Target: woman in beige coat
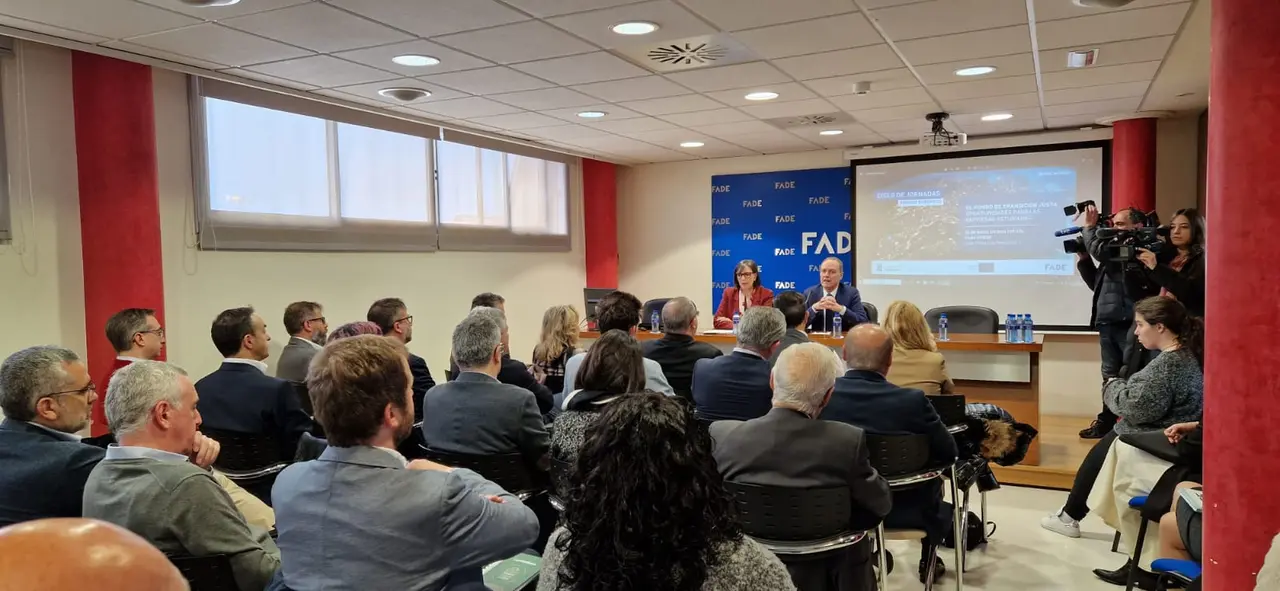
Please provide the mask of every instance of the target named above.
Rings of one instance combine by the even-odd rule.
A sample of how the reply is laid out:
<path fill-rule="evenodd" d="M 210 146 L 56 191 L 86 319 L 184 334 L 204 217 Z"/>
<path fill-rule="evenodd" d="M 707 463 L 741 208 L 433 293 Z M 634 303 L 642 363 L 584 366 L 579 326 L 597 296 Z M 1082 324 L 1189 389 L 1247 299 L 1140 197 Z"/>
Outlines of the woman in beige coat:
<path fill-rule="evenodd" d="M 886 379 L 899 387 L 920 389 L 927 395 L 950 394 L 954 392 L 954 384 L 948 376 L 943 355 L 939 353 L 933 336 L 921 310 L 912 303 L 904 301 L 894 301 L 888 308 L 883 321 L 883 326 L 893 339 L 894 350 L 890 369 Z"/>

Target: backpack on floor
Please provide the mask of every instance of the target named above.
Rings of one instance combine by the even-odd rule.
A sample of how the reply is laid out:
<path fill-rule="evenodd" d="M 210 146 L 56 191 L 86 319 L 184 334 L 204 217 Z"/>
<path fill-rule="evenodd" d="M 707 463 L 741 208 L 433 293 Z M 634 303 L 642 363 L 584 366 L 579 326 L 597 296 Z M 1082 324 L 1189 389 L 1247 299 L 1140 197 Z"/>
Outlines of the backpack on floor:
<path fill-rule="evenodd" d="M 983 524 L 978 516 L 971 511 L 968 514 L 965 544 L 965 551 L 971 551 L 987 542 L 986 524 Z M 955 548 L 953 528 L 948 528 L 941 542 L 942 546 L 948 548 Z M 948 510 L 952 511 L 950 503 L 944 503 Z M 994 534 L 994 522 L 991 526 Z"/>

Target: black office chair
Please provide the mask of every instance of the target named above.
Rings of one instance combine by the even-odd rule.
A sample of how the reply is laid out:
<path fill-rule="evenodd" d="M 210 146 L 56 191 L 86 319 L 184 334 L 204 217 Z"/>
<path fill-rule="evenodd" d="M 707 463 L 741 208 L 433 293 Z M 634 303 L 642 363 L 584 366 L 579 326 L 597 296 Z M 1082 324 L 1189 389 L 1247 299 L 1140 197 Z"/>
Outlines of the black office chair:
<path fill-rule="evenodd" d="M 902 490 L 921 486 L 930 481 L 943 478 L 944 472 L 952 466 L 930 466 L 930 439 L 928 435 L 884 435 L 867 433 L 866 438 L 870 462 L 886 480 L 892 490 Z M 875 530 L 880 550 L 879 557 L 878 588 L 882 591 L 886 590 L 887 563 L 884 545 L 886 539 L 911 540 L 923 540 L 928 534 L 923 530 L 886 530 L 882 522 Z M 925 577 L 925 590 L 931 590 L 936 566 L 936 553 L 931 551 Z M 963 552 L 961 543 L 957 543 L 956 563 L 957 590 L 962 589 L 962 576 Z M 960 520 L 959 503 L 953 503 L 957 513 L 955 519 Z M 963 536 L 957 534 L 955 540 L 962 540 Z M 956 490 L 953 484 L 953 495 Z"/>
<path fill-rule="evenodd" d="M 279 439 L 271 435 L 242 433 L 201 426 L 201 432 L 217 441 L 221 444 L 221 450 L 214 464 L 216 468 L 234 482 L 270 506 L 271 502 L 271 488 L 277 476 L 290 462 L 282 456 Z"/>
<path fill-rule="evenodd" d="M 654 313 L 658 313 L 660 319 L 662 309 L 671 298 L 659 298 L 650 300 L 644 303 L 641 314 L 641 321 L 639 326 L 639 330 L 652 330 L 651 320 Z M 662 328 L 659 325 L 659 330 Z"/>
<path fill-rule="evenodd" d="M 967 430 L 966 398 L 962 395 L 932 395 L 927 397 L 929 401 L 950 433 L 955 434 Z"/>
<path fill-rule="evenodd" d="M 304 433 L 300 438 L 294 460 L 294 462 L 301 462 L 314 460 L 319 458 L 327 448 L 327 440 L 322 438 L 318 438 L 308 433 Z"/>
<path fill-rule="evenodd" d="M 788 488 L 725 482 L 726 489 L 734 496 L 744 533 L 778 556 L 811 556 L 849 547 L 866 538 L 866 532 L 849 529 L 851 510 L 850 490 L 846 487 L 812 488 Z"/>
<path fill-rule="evenodd" d="M 323 426 L 315 420 L 313 404 L 308 387 L 304 381 L 295 381 L 291 383 L 298 398 L 300 407 L 312 418 L 312 426 L 310 433 L 314 436 L 320 438 L 325 438 Z"/>
<path fill-rule="evenodd" d="M 948 317 L 948 328 L 950 334 L 997 334 L 1001 328 L 1000 317 L 993 309 L 977 306 L 946 306 L 929 309 L 925 314 L 925 319 L 932 332 L 937 333 L 938 319 L 944 312 Z"/>
<path fill-rule="evenodd" d="M 878 324 L 878 310 L 875 305 L 864 301 L 862 305 L 870 323 Z"/>
<path fill-rule="evenodd" d="M 546 492 L 546 485 L 540 482 L 539 476 L 534 474 L 523 455 L 518 453 L 482 455 L 454 453 L 423 446 L 422 450 L 425 458 L 431 461 L 448 466 L 469 469 L 497 484 L 522 500 L 526 501 L 536 495 Z"/>
<path fill-rule="evenodd" d="M 551 485 L 549 502 L 558 512 L 563 512 L 570 488 L 570 478 L 573 468 L 573 463 L 563 458 L 552 455 L 551 461 L 550 475 Z"/>
<path fill-rule="evenodd" d="M 197 557 L 180 555 L 165 555 L 169 560 L 179 571 L 188 582 L 190 587 L 191 591 L 238 591 L 239 588 L 235 580 L 230 561 L 230 556 L 226 554 Z"/>

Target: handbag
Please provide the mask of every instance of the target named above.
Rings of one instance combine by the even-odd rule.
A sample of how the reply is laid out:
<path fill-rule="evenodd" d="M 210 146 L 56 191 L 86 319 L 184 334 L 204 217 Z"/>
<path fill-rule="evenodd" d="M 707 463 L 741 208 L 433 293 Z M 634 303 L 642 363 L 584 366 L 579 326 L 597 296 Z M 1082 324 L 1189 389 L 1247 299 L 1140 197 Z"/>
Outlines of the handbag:
<path fill-rule="evenodd" d="M 1159 459 L 1176 464 L 1180 463 L 1181 457 L 1176 444 L 1170 442 L 1162 430 L 1124 434 L 1119 437 L 1120 441 L 1148 453 Z"/>

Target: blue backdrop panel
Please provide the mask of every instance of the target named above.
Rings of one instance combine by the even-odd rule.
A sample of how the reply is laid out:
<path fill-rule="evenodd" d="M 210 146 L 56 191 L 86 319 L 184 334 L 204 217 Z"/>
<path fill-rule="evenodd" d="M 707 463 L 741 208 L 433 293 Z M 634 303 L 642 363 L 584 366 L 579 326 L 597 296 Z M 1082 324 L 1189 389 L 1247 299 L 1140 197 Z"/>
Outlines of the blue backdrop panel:
<path fill-rule="evenodd" d="M 788 290 L 801 291 L 818 283 L 818 267 L 823 259 L 835 255 L 844 262 L 845 282 L 852 282 L 851 249 L 851 201 L 848 166 L 837 168 L 712 176 L 712 306 L 718 306 L 724 289 L 734 284 L 733 269 L 740 260 L 751 259 L 761 266 L 761 285 L 777 292 Z"/>

